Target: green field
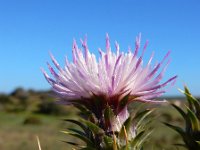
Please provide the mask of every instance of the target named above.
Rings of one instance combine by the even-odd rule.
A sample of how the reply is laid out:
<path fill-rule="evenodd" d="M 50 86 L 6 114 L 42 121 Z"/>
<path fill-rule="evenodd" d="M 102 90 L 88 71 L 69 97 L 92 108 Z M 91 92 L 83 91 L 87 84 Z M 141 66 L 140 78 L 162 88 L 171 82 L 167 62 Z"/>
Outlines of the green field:
<path fill-rule="evenodd" d="M 70 140 L 74 141 L 76 139 L 70 139 L 71 137 L 60 132 L 60 131 L 65 129 L 71 125 L 69 123 L 65 123 L 62 119 L 67 118 L 75 118 L 72 116 L 54 116 L 34 114 L 34 115 L 27 113 L 10 113 L 0 112 L 0 150 L 37 150 L 38 148 L 37 146 L 36 135 L 38 135 L 40 139 L 41 145 L 43 150 L 66 150 L 71 149 L 70 145 L 60 141 L 66 140 Z M 180 137 L 172 130 L 162 124 L 161 121 L 168 121 L 181 124 L 181 120 L 176 111 L 168 106 L 163 106 L 156 111 L 156 114 L 159 118 L 156 117 L 156 119 L 153 124 L 154 128 L 154 131 L 145 147 L 147 147 L 151 149 L 155 149 L 176 150 L 177 148 L 171 144 L 180 141 Z M 39 122 L 28 124 L 24 124 L 25 119 L 31 117 L 36 118 L 41 121 Z"/>
<path fill-rule="evenodd" d="M 58 117 L 39 115 L 34 115 L 34 117 L 39 119 L 41 123 L 29 124 L 24 124 L 24 120 L 28 117 L 29 117 L 29 114 L 21 113 L 17 114 L 7 113 L 0 113 L 0 149 L 3 150 L 36 150 L 38 149 L 36 139 L 36 135 L 38 135 L 39 136 L 42 147 L 43 150 L 51 149 L 54 150 L 59 149 L 61 150 L 68 149 L 68 145 L 60 141 L 65 139 L 69 138 L 58 131 L 63 130 L 66 126 L 63 121 L 61 121 L 62 117 Z"/>
<path fill-rule="evenodd" d="M 35 92 L 32 91 L 28 93 L 28 97 L 25 92 L 24 94 L 21 90 L 18 94 L 15 93 L 8 96 L 3 95 L 0 98 L 0 150 L 38 150 L 36 136 L 40 136 L 39 137 L 41 144 L 42 150 L 69 150 L 73 147 L 61 141 L 67 141 L 80 142 L 73 138 L 60 132 L 62 130 L 66 130 L 66 128 L 72 126 L 72 124 L 64 122 L 63 119 L 70 118 L 75 119 L 77 111 L 71 106 L 65 107 L 57 107 L 57 105 L 52 102 L 53 98 L 48 95 L 47 93 Z M 178 148 L 172 144 L 181 142 L 180 136 L 174 131 L 165 126 L 162 122 L 166 122 L 182 126 L 183 120 L 176 110 L 169 105 L 146 105 L 149 107 L 156 107 L 156 109 L 152 116 L 154 122 L 150 125 L 154 130 L 152 134 L 146 143 L 144 149 L 147 150 L 180 150 L 184 148 Z M 137 104 L 133 104 L 130 110 L 135 110 L 138 106 Z M 20 96 L 20 92 L 22 92 Z"/>

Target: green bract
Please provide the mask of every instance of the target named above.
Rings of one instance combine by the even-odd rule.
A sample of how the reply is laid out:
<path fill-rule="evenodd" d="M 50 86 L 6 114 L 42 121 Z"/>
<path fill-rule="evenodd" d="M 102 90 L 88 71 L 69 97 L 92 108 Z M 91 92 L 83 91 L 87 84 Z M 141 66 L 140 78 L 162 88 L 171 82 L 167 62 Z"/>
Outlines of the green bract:
<path fill-rule="evenodd" d="M 113 111 L 108 105 L 104 110 L 104 116 L 102 121 L 104 126 L 102 126 L 102 123 L 98 121 L 90 111 L 85 111 L 85 118 L 87 119 L 80 118 L 79 120 L 65 119 L 65 121 L 70 122 L 78 126 L 80 128 L 76 129 L 72 128 L 68 128 L 67 131 L 62 131 L 62 132 L 80 139 L 81 140 L 86 144 L 82 145 L 79 145 L 70 141 L 64 141 L 67 143 L 72 145 L 77 148 L 75 149 L 86 150 L 141 150 L 143 146 L 143 144 L 152 132 L 147 126 L 145 123 L 149 120 L 148 116 L 152 113 L 153 110 L 146 110 L 133 114 L 127 119 L 125 121 L 121 127 L 122 128 L 118 131 L 107 130 L 107 126 L 117 119 L 113 112 Z M 83 110 L 82 107 L 81 110 Z"/>

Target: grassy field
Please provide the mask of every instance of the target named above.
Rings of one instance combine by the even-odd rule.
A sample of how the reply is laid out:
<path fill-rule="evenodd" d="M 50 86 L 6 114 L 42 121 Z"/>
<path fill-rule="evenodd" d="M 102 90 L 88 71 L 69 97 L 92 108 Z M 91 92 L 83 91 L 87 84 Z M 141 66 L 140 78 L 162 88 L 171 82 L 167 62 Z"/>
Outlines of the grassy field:
<path fill-rule="evenodd" d="M 165 122 L 177 125 L 183 126 L 183 121 L 181 117 L 177 112 L 177 111 L 170 106 L 162 106 L 157 109 L 155 115 L 155 120 L 153 123 L 154 132 L 152 134 L 150 139 L 148 140 L 151 142 L 147 143 L 148 148 L 149 147 L 152 147 L 152 150 L 156 149 L 157 150 L 185 150 L 184 148 L 175 146 L 173 144 L 182 143 L 181 137 L 173 130 L 167 127 L 162 123 Z M 147 148 L 146 148 L 147 150 L 149 149 Z"/>
<path fill-rule="evenodd" d="M 0 150 L 38 150 L 36 136 L 40 136 L 39 137 L 41 144 L 42 150 L 69 150 L 73 149 L 67 144 L 61 141 L 68 141 L 79 142 L 71 137 L 60 132 L 73 125 L 65 122 L 61 119 L 71 118 L 75 119 L 77 111 L 72 107 L 63 107 L 59 106 L 54 103 L 54 99 L 50 96 L 49 92 L 26 91 L 22 89 L 17 89 L 9 95 L 4 94 L 0 95 Z M 183 150 L 180 148 L 176 148 L 173 144 L 181 142 L 180 136 L 174 131 L 165 126 L 164 126 L 162 122 L 166 122 L 178 125 L 183 126 L 183 120 L 179 114 L 169 105 L 156 105 L 150 106 L 148 103 L 148 107 L 157 107 L 152 117 L 154 120 L 151 126 L 154 130 L 148 141 L 145 146 L 145 150 Z M 134 103 L 131 107 L 131 110 L 134 110 L 138 108 L 138 105 Z M 181 99 L 180 102 L 184 102 Z"/>
<path fill-rule="evenodd" d="M 59 131 L 65 129 L 65 128 L 70 125 L 67 125 L 62 121 L 63 117 L 48 116 L 42 115 L 32 115 L 24 113 L 12 114 L 14 113 L 5 113 L 1 112 L 0 115 L 0 149 L 3 150 L 36 150 L 38 149 L 36 139 L 36 135 L 39 136 L 42 148 L 42 150 L 61 150 L 72 149 L 65 143 L 60 141 L 64 140 L 68 140 L 66 139 L 70 138 Z M 25 119 L 30 117 L 38 119 L 35 119 L 40 121 L 35 121 L 35 123 L 29 124 L 24 124 Z"/>
<path fill-rule="evenodd" d="M 75 139 L 70 139 L 71 137 L 60 132 L 60 131 L 65 129 L 71 125 L 66 123 L 61 119 L 68 118 L 74 118 L 74 115 L 66 116 L 60 117 L 62 116 L 54 116 L 44 115 L 25 113 L 10 113 L 0 112 L 0 150 L 37 150 L 38 148 L 37 146 L 36 135 L 38 135 L 40 139 L 42 150 L 69 150 L 73 148 L 69 145 L 60 141 L 66 140 L 70 140 L 74 142 Z M 159 107 L 155 112 L 155 120 L 153 124 L 154 130 L 145 147 L 145 149 L 149 150 L 153 149 L 158 150 L 177 150 L 177 148 L 171 144 L 176 143 L 180 142 L 180 137 L 172 130 L 162 124 L 161 122 L 164 121 L 170 122 L 178 124 L 182 124 L 182 120 L 175 110 L 169 106 L 162 106 L 161 108 Z M 25 121 L 28 118 L 33 118 L 37 120 L 26 124 Z M 71 107 L 67 108 L 70 109 Z"/>

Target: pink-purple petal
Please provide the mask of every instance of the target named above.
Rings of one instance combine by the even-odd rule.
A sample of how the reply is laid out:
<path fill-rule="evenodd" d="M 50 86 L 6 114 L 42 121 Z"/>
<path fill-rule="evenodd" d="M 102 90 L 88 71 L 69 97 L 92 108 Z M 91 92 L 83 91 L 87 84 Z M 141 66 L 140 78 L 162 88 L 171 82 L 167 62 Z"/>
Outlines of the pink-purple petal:
<path fill-rule="evenodd" d="M 73 62 L 69 63 L 67 59 L 63 70 L 57 61 L 51 53 L 50 54 L 53 63 L 58 70 L 58 72 L 48 63 L 48 67 L 52 76 L 52 78 L 42 69 L 44 76 L 58 96 L 64 98 L 66 101 L 79 98 L 82 99 L 87 98 L 85 99 L 91 98 L 92 94 L 98 95 L 99 94 L 109 98 L 118 95 L 119 100 L 123 96 L 129 92 L 133 97 L 139 95 L 138 100 L 145 102 L 153 102 L 157 100 L 153 100 L 165 92 L 164 87 L 166 87 L 168 83 L 174 83 L 177 77 L 177 75 L 169 79 L 163 83 L 160 83 L 163 77 L 167 67 L 169 63 L 169 59 L 170 51 L 165 55 L 161 62 L 154 66 L 152 66 L 152 60 L 154 56 L 153 52 L 149 59 L 146 65 L 143 66 L 143 57 L 147 48 L 148 42 L 146 42 L 144 46 L 140 57 L 137 56 L 140 48 L 141 34 L 136 38 L 135 45 L 135 49 L 133 53 L 130 48 L 129 53 L 119 52 L 119 44 L 116 42 L 115 44 L 116 52 L 111 52 L 110 40 L 108 34 L 106 34 L 106 53 L 99 49 L 100 57 L 96 59 L 95 55 L 89 51 L 87 43 L 87 38 L 81 41 L 84 52 L 79 48 L 75 40 L 73 41 L 72 52 Z"/>

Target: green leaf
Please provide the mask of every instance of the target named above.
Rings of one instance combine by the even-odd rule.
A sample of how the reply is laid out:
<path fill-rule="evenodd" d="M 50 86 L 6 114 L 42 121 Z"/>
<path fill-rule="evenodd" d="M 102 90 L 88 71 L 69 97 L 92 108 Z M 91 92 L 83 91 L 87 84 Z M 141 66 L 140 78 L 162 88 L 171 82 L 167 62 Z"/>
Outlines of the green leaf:
<path fill-rule="evenodd" d="M 196 110 L 195 115 L 196 113 L 196 115 L 200 122 L 200 102 L 196 99 L 194 99 L 194 106 Z"/>
<path fill-rule="evenodd" d="M 200 102 L 190 94 L 189 90 L 186 86 L 185 89 L 185 94 L 187 98 L 189 105 L 190 110 L 192 110 L 196 115 L 199 120 L 200 120 Z"/>
<path fill-rule="evenodd" d="M 94 144 L 89 140 L 91 139 L 89 139 L 85 136 L 79 134 L 66 131 L 61 131 L 61 132 L 75 137 L 83 141 L 88 145 L 93 146 Z"/>
<path fill-rule="evenodd" d="M 68 141 L 61 141 L 63 142 L 77 147 L 80 147 L 80 145 L 76 143 Z"/>
<path fill-rule="evenodd" d="M 193 131 L 194 130 L 195 131 L 199 131 L 200 130 L 200 126 L 199 121 L 195 114 L 187 107 L 188 115 L 191 121 Z"/>
<path fill-rule="evenodd" d="M 108 144 L 112 144 L 113 142 L 113 138 L 112 138 L 108 136 L 104 136 L 104 142 Z"/>
<path fill-rule="evenodd" d="M 131 142 L 131 146 L 133 147 L 138 144 L 136 143 L 139 141 L 140 141 L 145 132 L 146 131 L 143 131 L 138 134 L 136 136 Z"/>
<path fill-rule="evenodd" d="M 177 126 L 172 125 L 167 123 L 164 123 L 164 124 L 174 130 L 180 134 L 186 144 L 189 142 L 190 144 L 191 142 L 189 141 L 192 141 L 191 137 L 189 136 L 191 135 L 187 135 L 182 128 L 181 128 Z"/>
<path fill-rule="evenodd" d="M 125 134 L 127 133 L 131 133 L 130 130 L 132 126 L 132 119 L 130 116 L 124 123 L 121 128 L 119 134 L 119 139 L 121 140 L 123 140 L 121 139 L 126 140 L 126 138 L 129 138 L 125 136 L 129 136 Z"/>
<path fill-rule="evenodd" d="M 171 105 L 181 114 L 181 115 L 184 119 L 188 118 L 186 113 L 180 108 L 174 104 Z M 186 121 L 187 121 L 187 120 L 186 119 Z"/>
<path fill-rule="evenodd" d="M 80 112 L 86 115 L 89 115 L 91 112 L 83 105 L 78 103 L 73 105 L 80 110 Z"/>
<path fill-rule="evenodd" d="M 185 134 L 182 128 L 169 124 L 164 122 L 165 125 L 171 128 L 176 131 L 182 136 L 183 136 L 184 138 Z"/>
<path fill-rule="evenodd" d="M 114 112 L 113 111 L 110 107 L 110 106 L 107 105 L 104 111 L 104 124 L 106 129 L 109 129 L 107 128 L 111 127 L 111 125 L 113 122 L 115 118 Z"/>
<path fill-rule="evenodd" d="M 153 130 L 149 131 L 147 131 L 149 132 L 145 134 L 141 139 L 142 140 L 138 140 L 138 144 L 137 144 L 142 150 L 142 145 L 148 137 L 152 134 Z"/>
<path fill-rule="evenodd" d="M 105 135 L 103 139 L 104 147 L 104 149 L 109 150 L 113 150 L 113 138 Z"/>
<path fill-rule="evenodd" d="M 151 114 L 154 110 L 153 109 L 151 110 L 145 110 L 137 114 L 134 118 L 135 119 L 133 120 L 138 119 L 138 120 L 136 124 L 136 128 L 138 128 L 146 117 Z"/>
<path fill-rule="evenodd" d="M 84 123 L 94 134 L 103 135 L 104 134 L 104 130 L 97 125 L 89 121 L 82 119 L 79 120 Z"/>
<path fill-rule="evenodd" d="M 79 130 L 72 128 L 67 128 L 68 130 L 73 132 L 82 136 L 86 136 L 87 135 L 83 132 Z"/>
<path fill-rule="evenodd" d="M 82 123 L 79 121 L 71 119 L 64 119 L 64 121 L 70 122 L 75 124 L 79 126 L 79 127 L 83 129 L 83 131 L 87 132 L 86 131 L 88 130 L 86 126 Z"/>
<path fill-rule="evenodd" d="M 198 111 L 200 114 L 199 110 L 200 112 L 200 103 L 197 99 L 192 96 L 188 88 L 185 86 L 184 89 L 185 87 L 185 91 L 183 91 L 179 89 L 179 91 L 180 91 L 184 94 L 185 94 L 186 97 L 189 104 L 189 106 L 190 110 L 194 112 L 195 113 Z"/>
<path fill-rule="evenodd" d="M 191 121 L 189 117 L 182 109 L 177 106 L 173 104 L 172 105 L 181 115 L 185 121 L 186 125 L 186 131 L 189 131 L 191 127 L 192 126 Z"/>

